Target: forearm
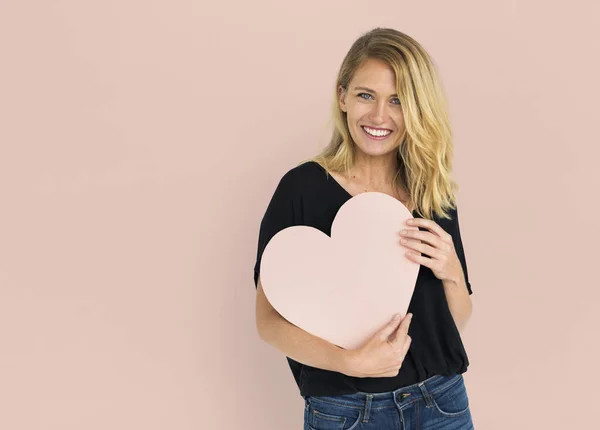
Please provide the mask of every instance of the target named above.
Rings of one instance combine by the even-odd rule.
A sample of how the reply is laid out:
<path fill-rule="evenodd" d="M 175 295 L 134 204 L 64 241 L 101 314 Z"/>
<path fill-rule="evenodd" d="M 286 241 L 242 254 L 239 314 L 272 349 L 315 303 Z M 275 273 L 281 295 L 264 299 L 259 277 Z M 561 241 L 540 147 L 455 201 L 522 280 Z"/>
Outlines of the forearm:
<path fill-rule="evenodd" d="M 348 355 L 346 350 L 335 345 L 319 337 L 315 336 L 296 326 L 288 321 L 274 310 L 269 317 L 262 322 L 258 329 L 260 338 L 276 348 L 288 357 L 294 360 L 309 366 L 322 369 L 344 373 L 348 371 Z"/>
<path fill-rule="evenodd" d="M 461 276 L 460 279 L 443 281 L 443 286 L 450 311 L 457 327 L 460 333 L 463 330 L 471 315 L 472 311 L 472 304 L 464 276 Z"/>

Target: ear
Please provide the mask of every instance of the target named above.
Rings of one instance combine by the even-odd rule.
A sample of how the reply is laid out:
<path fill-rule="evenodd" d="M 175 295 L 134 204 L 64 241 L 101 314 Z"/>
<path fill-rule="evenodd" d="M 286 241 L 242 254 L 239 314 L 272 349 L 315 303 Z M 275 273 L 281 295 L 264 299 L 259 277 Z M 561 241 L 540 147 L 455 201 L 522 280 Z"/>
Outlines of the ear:
<path fill-rule="evenodd" d="M 338 88 L 338 93 L 339 103 L 340 107 L 343 112 L 347 112 L 347 109 L 345 101 L 346 97 L 346 90 L 340 85 Z"/>

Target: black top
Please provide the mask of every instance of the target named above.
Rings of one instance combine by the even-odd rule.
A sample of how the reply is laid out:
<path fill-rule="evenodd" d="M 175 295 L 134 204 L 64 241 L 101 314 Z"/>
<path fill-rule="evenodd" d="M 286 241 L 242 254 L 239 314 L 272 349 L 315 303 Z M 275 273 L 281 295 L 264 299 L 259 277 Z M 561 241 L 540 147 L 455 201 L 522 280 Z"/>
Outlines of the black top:
<path fill-rule="evenodd" d="M 337 372 L 312 367 L 286 357 L 302 396 L 328 396 L 354 393 L 358 391 L 372 393 L 387 392 L 422 381 L 434 375 L 450 376 L 455 373 L 464 373 L 467 369 L 469 362 L 457 328 L 449 309 L 442 281 L 438 279 L 428 267 L 421 265 L 419 270 L 413 295 L 407 311 L 414 314 L 408 331 L 413 341 L 397 376 L 393 377 L 365 378 L 353 377 Z M 281 179 L 272 197 L 260 226 L 257 259 L 254 271 L 254 281 L 257 288 L 262 254 L 268 242 L 279 231 L 290 226 L 299 225 L 311 226 L 330 236 L 332 223 L 339 208 L 352 197 L 343 187 L 316 162 L 309 161 L 288 171 Z M 459 228 L 457 210 L 451 210 L 452 220 L 433 218 L 445 231 L 452 235 L 456 251 L 463 268 L 469 294 L 472 294 Z M 414 211 L 412 217 L 421 217 Z"/>

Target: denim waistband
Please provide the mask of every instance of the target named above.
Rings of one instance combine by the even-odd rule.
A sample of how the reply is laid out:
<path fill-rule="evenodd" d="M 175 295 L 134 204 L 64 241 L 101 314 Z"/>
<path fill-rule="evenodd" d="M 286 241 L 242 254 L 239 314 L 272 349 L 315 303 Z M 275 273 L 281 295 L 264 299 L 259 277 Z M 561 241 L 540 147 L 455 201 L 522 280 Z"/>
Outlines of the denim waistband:
<path fill-rule="evenodd" d="M 450 376 L 435 375 L 421 382 L 392 391 L 381 393 L 369 393 L 361 392 L 332 396 L 307 396 L 309 401 L 332 403 L 351 408 L 368 409 L 373 409 L 391 407 L 396 405 L 402 407 L 424 398 L 429 404 L 429 397 L 438 392 L 446 389 L 458 382 L 463 378 L 462 374 L 455 374 Z"/>

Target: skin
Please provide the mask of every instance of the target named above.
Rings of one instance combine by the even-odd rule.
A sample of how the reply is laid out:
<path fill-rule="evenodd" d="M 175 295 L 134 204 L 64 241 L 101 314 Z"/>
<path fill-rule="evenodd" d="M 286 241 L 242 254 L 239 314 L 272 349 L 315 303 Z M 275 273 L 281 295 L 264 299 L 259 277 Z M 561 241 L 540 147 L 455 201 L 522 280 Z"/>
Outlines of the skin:
<path fill-rule="evenodd" d="M 385 192 L 399 199 L 411 212 L 415 209 L 410 203 L 406 190 L 398 189 L 393 183 L 393 178 L 397 168 L 396 154 L 401 143 L 400 139 L 405 130 L 405 122 L 401 104 L 396 92 L 396 77 L 394 71 L 386 64 L 376 59 L 367 59 L 359 68 L 346 89 L 338 87 L 340 109 L 346 113 L 348 127 L 355 146 L 356 154 L 355 164 L 349 177 L 338 174 L 332 174 L 353 196 L 361 192 L 374 191 Z M 445 232 L 435 221 L 418 218 L 413 218 L 408 221 L 410 226 L 421 227 L 428 231 L 414 230 L 402 230 L 402 245 L 408 248 L 406 255 L 408 259 L 430 268 L 436 277 L 442 280 L 451 312 L 460 331 L 464 327 L 472 312 L 472 305 L 460 261 L 456 253 L 451 235 Z M 361 126 L 391 130 L 391 134 L 382 141 L 371 140 Z M 426 253 L 429 257 L 421 256 Z"/>
<path fill-rule="evenodd" d="M 377 60 L 367 60 L 356 73 L 347 90 L 339 88 L 340 108 L 346 113 L 351 136 L 356 145 L 356 162 L 348 178 L 334 171 L 329 173 L 353 195 L 368 191 L 384 192 L 397 198 L 406 205 L 409 199 L 405 190 L 398 190 L 393 184 L 393 178 L 397 168 L 396 155 L 405 126 L 403 113 L 398 99 L 395 95 L 395 76 L 391 68 Z M 408 332 L 412 315 L 399 316 L 388 323 L 359 349 L 345 350 L 308 333 L 285 320 L 270 304 L 266 298 L 259 277 L 256 306 L 256 320 L 258 332 L 261 338 L 295 360 L 313 367 L 340 372 L 351 376 L 364 377 L 392 377 L 397 375 L 411 342 Z M 409 230 L 399 235 L 408 242 L 401 244 L 415 254 L 407 254 L 407 258 L 430 268 L 443 283 L 450 310 L 460 331 L 471 314 L 471 303 L 460 263 L 452 242 L 452 237 L 433 221 L 419 218 L 412 218 L 407 221 L 412 226 L 423 227 L 426 231 Z M 393 132 L 383 141 L 369 140 L 360 125 L 389 129 Z M 358 86 L 370 88 L 372 91 L 354 89 Z M 424 253 L 432 257 L 424 257 L 418 253 Z"/>
<path fill-rule="evenodd" d="M 340 109 L 347 114 L 347 121 L 351 136 L 355 144 L 356 154 L 355 164 L 351 170 L 350 177 L 337 177 L 349 188 L 355 191 L 350 194 L 356 194 L 359 190 L 389 192 L 393 195 L 400 194 L 401 200 L 406 200 L 406 194 L 401 190 L 395 190 L 393 185 L 393 178 L 397 169 L 396 155 L 400 144 L 400 139 L 405 130 L 404 117 L 400 101 L 396 95 L 396 79 L 393 70 L 388 66 L 378 60 L 367 59 L 356 72 L 347 89 L 338 87 Z M 376 141 L 369 138 L 361 126 L 369 126 L 374 128 L 391 130 L 391 134 L 384 141 Z M 373 91 L 361 89 L 356 87 L 368 88 Z"/>
<path fill-rule="evenodd" d="M 472 302 L 467 288 L 463 270 L 454 245 L 452 236 L 439 226 L 435 221 L 419 218 L 412 218 L 407 220 L 407 225 L 425 228 L 426 231 L 406 229 L 402 229 L 399 234 L 401 238 L 400 243 L 409 249 L 406 254 L 407 258 L 417 263 L 430 268 L 435 276 L 442 281 L 449 308 L 458 330 L 462 331 L 466 325 L 472 313 Z M 428 257 L 419 254 L 426 254 Z"/>

